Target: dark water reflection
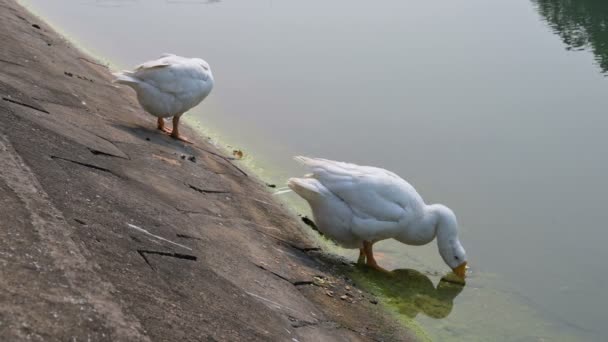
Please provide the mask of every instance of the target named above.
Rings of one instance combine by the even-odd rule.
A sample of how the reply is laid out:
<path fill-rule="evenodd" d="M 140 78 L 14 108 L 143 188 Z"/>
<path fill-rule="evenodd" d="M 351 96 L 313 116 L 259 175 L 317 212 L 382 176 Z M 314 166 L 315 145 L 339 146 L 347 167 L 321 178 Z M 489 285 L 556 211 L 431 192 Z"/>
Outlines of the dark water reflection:
<path fill-rule="evenodd" d="M 466 284 L 459 284 L 450 279 L 451 274 L 441 278 L 436 287 L 432 282 L 431 278 L 423 273 L 413 269 L 397 269 L 388 274 L 368 270 L 365 274 L 365 279 L 371 282 L 373 287 L 377 289 L 383 298 L 400 313 L 410 318 L 415 318 L 418 314 L 422 313 L 428 317 L 438 319 L 447 318 L 452 311 L 455 299 L 463 290 Z"/>
<path fill-rule="evenodd" d="M 532 0 L 538 11 L 553 30 L 563 41 L 566 45 L 567 49 L 576 50 L 589 49 L 594 53 L 596 61 L 604 73 L 608 72 L 608 1 L 602 0 Z"/>

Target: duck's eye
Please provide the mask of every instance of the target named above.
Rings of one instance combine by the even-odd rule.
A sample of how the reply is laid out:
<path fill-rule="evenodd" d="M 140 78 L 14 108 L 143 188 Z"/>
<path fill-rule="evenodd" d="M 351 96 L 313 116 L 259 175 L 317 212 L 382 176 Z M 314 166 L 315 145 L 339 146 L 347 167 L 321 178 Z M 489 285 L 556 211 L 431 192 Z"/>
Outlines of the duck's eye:
<path fill-rule="evenodd" d="M 456 261 L 457 260 L 460 260 L 458 256 L 455 256 Z"/>

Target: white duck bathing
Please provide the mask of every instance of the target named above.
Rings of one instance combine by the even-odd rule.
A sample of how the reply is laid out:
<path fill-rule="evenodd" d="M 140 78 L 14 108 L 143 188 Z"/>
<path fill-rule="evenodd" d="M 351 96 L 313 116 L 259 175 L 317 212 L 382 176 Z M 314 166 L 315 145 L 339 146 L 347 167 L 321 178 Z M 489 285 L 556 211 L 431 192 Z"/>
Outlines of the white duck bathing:
<path fill-rule="evenodd" d="M 114 73 L 116 83 L 128 85 L 136 91 L 139 103 L 150 114 L 157 117 L 157 126 L 159 130 L 170 134 L 173 138 L 187 142 L 189 141 L 179 134 L 179 119 L 187 111 L 197 105 L 208 96 L 214 86 L 214 79 L 209 64 L 200 58 L 187 58 L 165 53 L 158 59 L 146 62 L 136 67 L 134 71 L 125 71 Z M 173 117 L 173 131 L 165 128 L 164 118 Z"/>
<path fill-rule="evenodd" d="M 392 172 L 379 168 L 315 158 L 298 156 L 296 160 L 311 169 L 312 173 L 300 178 L 290 178 L 287 186 L 307 201 L 311 207 L 318 229 L 344 248 L 360 248 L 360 261 L 367 259 L 367 264 L 376 269 L 383 270 L 375 261 L 372 249 L 374 242 L 392 238 L 409 245 L 424 245 L 437 238 L 439 253 L 447 265 L 459 276 L 464 278 L 466 270 L 467 260 L 466 253 L 458 238 L 458 226 L 455 214 L 448 208 L 440 204 L 426 205 L 422 198 L 410 184 Z"/>

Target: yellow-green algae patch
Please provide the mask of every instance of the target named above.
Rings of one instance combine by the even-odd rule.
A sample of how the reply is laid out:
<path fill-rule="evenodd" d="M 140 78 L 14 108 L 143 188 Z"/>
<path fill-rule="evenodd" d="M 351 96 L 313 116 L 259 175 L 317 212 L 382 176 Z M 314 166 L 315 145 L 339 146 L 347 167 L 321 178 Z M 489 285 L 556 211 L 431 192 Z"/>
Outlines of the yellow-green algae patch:
<path fill-rule="evenodd" d="M 579 341 L 585 332 L 574 335 L 561 324 L 547 318 L 543 313 L 532 307 L 526 298 L 520 298 L 514 293 L 503 293 L 490 284 L 500 281 L 500 277 L 490 274 L 477 274 L 468 284 L 458 284 L 449 273 L 442 277 L 432 272 L 423 272 L 411 269 L 399 269 L 387 274 L 381 273 L 359 265 L 351 271 L 350 275 L 356 283 L 376 295 L 384 307 L 393 314 L 422 340 L 447 341 Z"/>
<path fill-rule="evenodd" d="M 367 290 L 372 292 L 380 299 L 380 303 L 421 340 L 430 341 L 431 337 L 415 319 L 421 312 L 433 318 L 443 318 L 451 312 L 454 298 L 462 291 L 463 286 L 444 281 L 435 287 L 430 279 L 420 272 L 412 269 L 404 269 L 396 270 L 390 273 L 382 273 L 363 267 L 356 267 L 349 273 L 353 280 Z"/>

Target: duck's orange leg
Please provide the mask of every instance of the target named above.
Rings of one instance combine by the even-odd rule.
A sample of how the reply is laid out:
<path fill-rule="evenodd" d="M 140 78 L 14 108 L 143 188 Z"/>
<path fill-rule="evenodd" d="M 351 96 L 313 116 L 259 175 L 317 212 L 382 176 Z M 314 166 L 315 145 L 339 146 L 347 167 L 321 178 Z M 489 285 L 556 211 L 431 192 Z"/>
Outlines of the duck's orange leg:
<path fill-rule="evenodd" d="M 367 265 L 372 268 L 379 271 L 384 272 L 390 272 L 385 269 L 379 266 L 376 261 L 373 255 L 373 249 L 372 251 L 373 243 L 375 242 L 364 241 L 363 244 L 363 249 L 367 259 Z"/>
<path fill-rule="evenodd" d="M 179 120 L 181 115 L 177 115 L 173 117 L 173 129 L 171 133 L 171 137 L 177 140 L 183 141 L 183 142 L 192 144 L 191 143 L 188 139 L 184 137 L 179 134 Z"/>
<path fill-rule="evenodd" d="M 160 117 L 157 120 L 157 128 L 163 132 L 167 133 L 171 133 L 171 130 L 166 127 L 165 124 L 164 119 Z"/>

